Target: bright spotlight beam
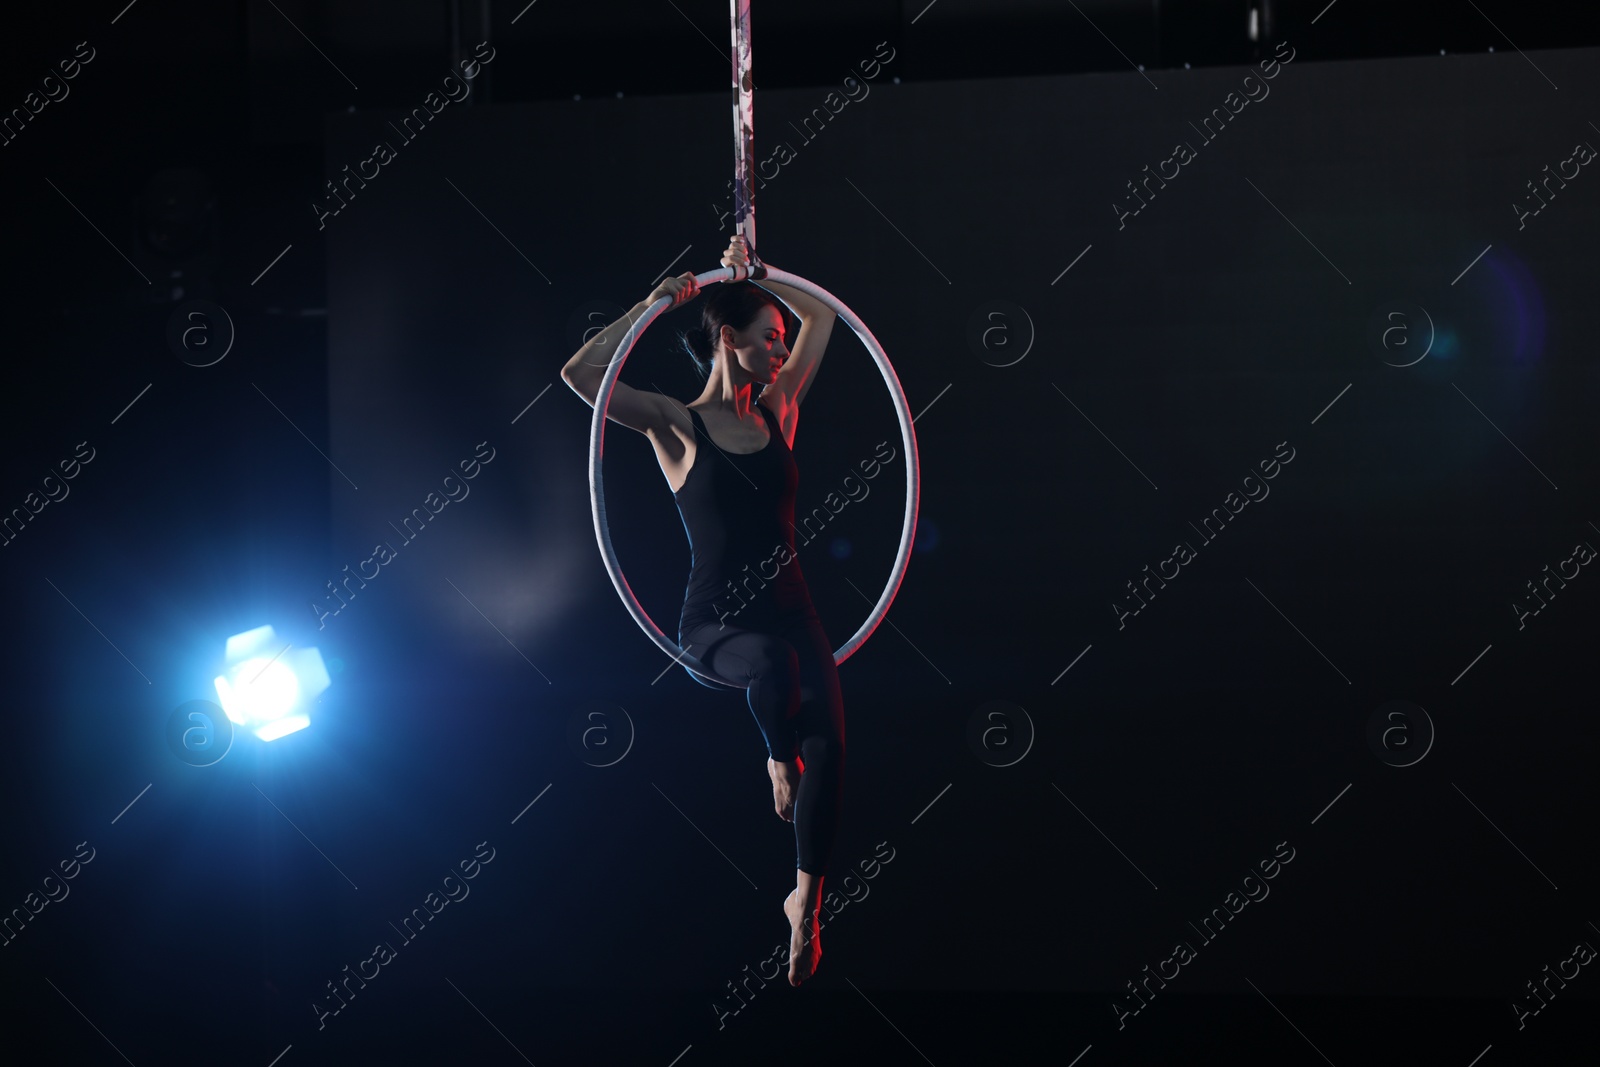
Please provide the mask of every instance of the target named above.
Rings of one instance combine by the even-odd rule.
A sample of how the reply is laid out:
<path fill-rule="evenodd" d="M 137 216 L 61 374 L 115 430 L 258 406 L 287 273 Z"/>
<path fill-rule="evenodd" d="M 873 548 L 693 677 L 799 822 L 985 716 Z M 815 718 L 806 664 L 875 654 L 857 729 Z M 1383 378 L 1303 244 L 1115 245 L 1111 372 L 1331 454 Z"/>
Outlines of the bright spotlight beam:
<path fill-rule="evenodd" d="M 270 741 L 310 726 L 309 705 L 331 682 L 317 649 L 298 649 L 286 656 L 292 646 L 282 646 L 275 655 L 264 654 L 278 645 L 272 626 L 263 626 L 229 638 L 226 647 L 227 668 L 213 680 L 217 695 L 229 720 L 252 731 L 262 741 Z"/>

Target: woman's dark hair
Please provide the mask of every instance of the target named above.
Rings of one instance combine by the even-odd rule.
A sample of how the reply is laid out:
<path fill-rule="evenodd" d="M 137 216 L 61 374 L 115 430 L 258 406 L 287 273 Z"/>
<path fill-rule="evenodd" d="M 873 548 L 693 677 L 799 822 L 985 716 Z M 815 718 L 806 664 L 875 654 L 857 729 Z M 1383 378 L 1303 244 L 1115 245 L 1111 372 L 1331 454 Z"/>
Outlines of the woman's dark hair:
<path fill-rule="evenodd" d="M 733 283 L 719 283 L 703 297 L 700 325 L 678 333 L 678 344 L 691 358 L 700 377 L 706 381 L 709 377 L 722 326 L 729 326 L 738 332 L 748 328 L 764 306 L 772 306 L 777 310 L 789 337 L 794 336 L 790 317 L 784 305 L 768 291 L 749 281 Z"/>

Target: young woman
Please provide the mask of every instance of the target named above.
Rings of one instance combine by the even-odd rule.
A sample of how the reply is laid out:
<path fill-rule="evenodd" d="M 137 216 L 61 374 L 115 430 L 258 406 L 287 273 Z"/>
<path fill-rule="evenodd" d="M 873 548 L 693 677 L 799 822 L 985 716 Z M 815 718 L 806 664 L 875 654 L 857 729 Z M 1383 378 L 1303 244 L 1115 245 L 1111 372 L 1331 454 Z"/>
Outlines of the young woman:
<path fill-rule="evenodd" d="M 822 886 L 840 818 L 845 747 L 842 699 L 831 644 L 822 628 L 797 560 L 793 524 L 799 473 L 790 449 L 801 404 L 821 362 L 836 316 L 826 305 L 786 285 L 746 282 L 715 284 L 702 304 L 701 325 L 678 336 L 707 384 L 691 403 L 617 382 L 608 405 L 607 418 L 648 436 L 690 537 L 692 565 L 679 622 L 678 645 L 723 679 L 741 684 L 766 744 L 776 812 L 795 827 L 798 884 L 783 905 L 792 929 L 788 981 L 797 986 L 813 973 L 821 955 L 816 926 Z M 581 347 L 562 370 L 562 379 L 592 406 L 618 341 L 656 299 L 669 296 L 674 310 L 699 295 L 692 271 L 663 281 L 648 297 Z M 743 237 L 735 236 L 721 259 L 725 267 L 748 265 Z M 799 317 L 798 332 L 791 338 L 779 298 Z"/>

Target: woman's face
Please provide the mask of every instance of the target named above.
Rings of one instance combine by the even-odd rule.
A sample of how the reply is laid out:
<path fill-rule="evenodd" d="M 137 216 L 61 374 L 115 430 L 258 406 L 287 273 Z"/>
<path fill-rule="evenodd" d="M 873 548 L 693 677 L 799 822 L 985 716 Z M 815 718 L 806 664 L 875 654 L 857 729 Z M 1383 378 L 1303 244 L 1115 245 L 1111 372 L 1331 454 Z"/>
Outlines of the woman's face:
<path fill-rule="evenodd" d="M 752 383 L 765 385 L 775 381 L 779 370 L 789 356 L 782 317 L 776 308 L 765 304 L 752 322 L 744 331 L 736 331 L 727 325 L 722 328 L 722 341 L 725 351 L 731 348 L 735 364 Z"/>

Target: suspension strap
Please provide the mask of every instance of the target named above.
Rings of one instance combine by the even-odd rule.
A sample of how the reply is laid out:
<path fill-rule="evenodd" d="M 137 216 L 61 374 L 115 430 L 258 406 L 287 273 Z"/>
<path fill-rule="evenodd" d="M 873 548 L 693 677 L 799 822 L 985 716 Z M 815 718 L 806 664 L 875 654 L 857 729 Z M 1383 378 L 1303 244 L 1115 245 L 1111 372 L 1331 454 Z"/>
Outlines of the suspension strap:
<path fill-rule="evenodd" d="M 766 269 L 757 255 L 754 206 L 755 182 L 755 158 L 753 134 L 753 96 L 750 0 L 730 0 L 732 41 L 733 109 L 735 144 L 735 159 L 733 188 L 737 233 L 744 237 L 749 261 L 748 279 L 766 278 Z M 746 280 L 736 270 L 732 281 Z"/>

